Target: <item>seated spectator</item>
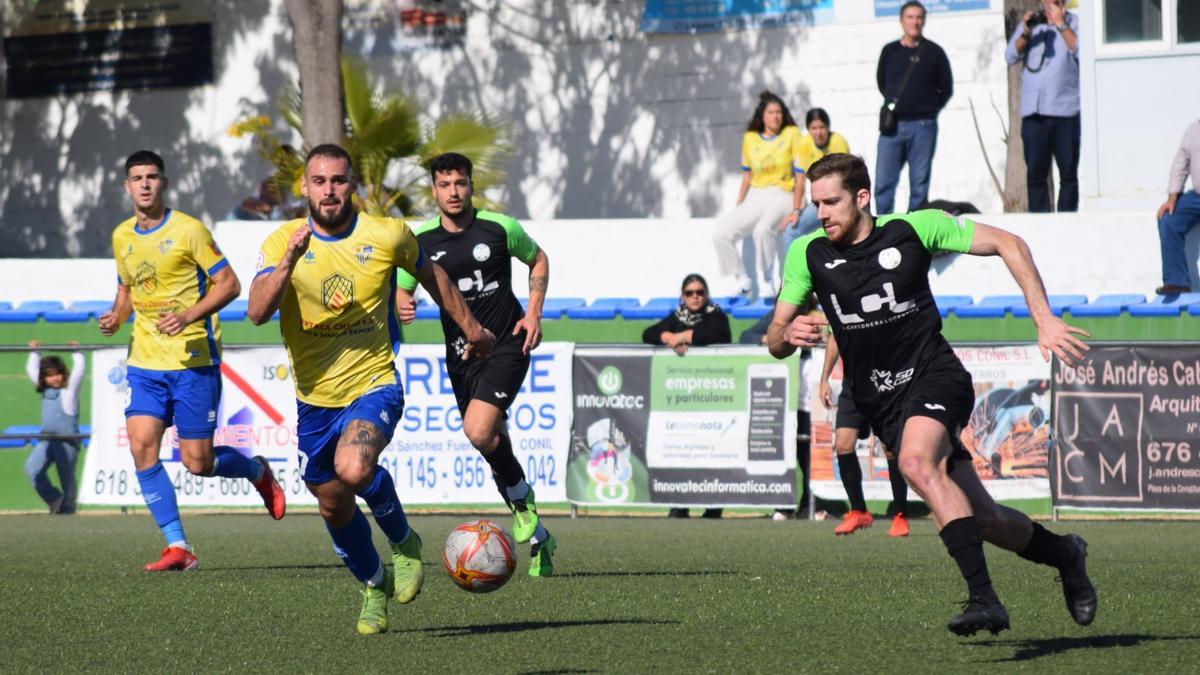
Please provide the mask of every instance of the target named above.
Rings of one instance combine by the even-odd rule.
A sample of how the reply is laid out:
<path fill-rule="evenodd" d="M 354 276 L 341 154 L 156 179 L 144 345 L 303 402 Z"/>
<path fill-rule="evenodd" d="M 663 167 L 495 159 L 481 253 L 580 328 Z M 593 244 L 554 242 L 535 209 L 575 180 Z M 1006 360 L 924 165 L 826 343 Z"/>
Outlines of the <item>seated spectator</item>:
<path fill-rule="evenodd" d="M 259 220 L 263 221 L 284 220 L 288 219 L 283 209 L 281 192 L 273 179 L 269 178 L 262 181 L 257 195 L 253 195 L 248 197 L 230 211 L 226 218 L 230 220 Z"/>
<path fill-rule="evenodd" d="M 1200 195 L 1197 191 L 1200 186 L 1200 119 L 1186 129 L 1179 149 L 1171 166 L 1167 201 L 1162 204 L 1157 212 L 1162 262 L 1162 286 L 1156 289 L 1157 294 L 1166 295 L 1190 292 L 1192 288 L 1189 267 L 1185 254 L 1185 240 L 1188 232 L 1200 223 Z M 1183 192 L 1190 174 L 1192 190 Z"/>
<path fill-rule="evenodd" d="M 707 281 L 700 274 L 690 274 L 683 280 L 680 304 L 674 311 L 662 320 L 648 327 L 643 333 L 643 343 L 653 345 L 667 345 L 680 355 L 685 354 L 689 345 L 703 346 L 713 344 L 726 344 L 731 342 L 731 331 L 728 316 L 710 301 Z"/>
<path fill-rule="evenodd" d="M 690 274 L 683 280 L 680 305 L 669 316 L 647 328 L 643 334 L 643 342 L 652 345 L 667 345 L 681 356 L 685 354 L 689 345 L 704 346 L 714 344 L 726 344 L 731 342 L 731 331 L 728 316 L 710 301 L 707 281 L 699 274 Z M 687 508 L 672 508 L 668 515 L 674 518 L 685 518 L 690 516 Z M 721 518 L 722 509 L 710 508 L 704 511 L 702 518 Z"/>
<path fill-rule="evenodd" d="M 796 167 L 796 191 L 800 196 L 798 201 L 802 205 L 800 211 L 794 211 L 785 221 L 780 250 L 780 266 L 786 259 L 787 251 L 793 241 L 819 227 L 820 223 L 817 216 L 817 207 L 811 201 L 805 204 L 805 173 L 810 165 L 830 153 L 849 153 L 850 149 L 845 137 L 830 129 L 830 118 L 823 108 L 813 108 L 806 113 L 806 126 L 808 133 L 801 137 L 798 161 Z"/>

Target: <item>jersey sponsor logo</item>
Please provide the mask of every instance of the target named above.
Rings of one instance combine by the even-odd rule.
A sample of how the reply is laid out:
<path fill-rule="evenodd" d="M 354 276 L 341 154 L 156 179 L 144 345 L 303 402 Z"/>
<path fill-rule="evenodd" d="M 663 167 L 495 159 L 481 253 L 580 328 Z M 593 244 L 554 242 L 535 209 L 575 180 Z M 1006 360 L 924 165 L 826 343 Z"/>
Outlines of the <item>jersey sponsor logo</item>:
<path fill-rule="evenodd" d="M 824 264 L 827 269 L 834 269 L 840 265 L 845 263 L 848 261 L 845 259 L 840 259 L 840 258 Z"/>
<path fill-rule="evenodd" d="M 868 313 L 877 312 L 888 306 L 892 314 L 897 315 L 903 314 L 915 308 L 915 300 L 900 302 L 896 300 L 894 285 L 891 281 L 882 286 L 883 294 L 869 294 L 859 298 L 859 303 L 863 312 Z M 843 310 L 835 294 L 831 294 L 832 304 L 837 315 L 843 324 L 853 324 L 862 323 L 866 320 L 858 313 L 848 313 Z"/>
<path fill-rule="evenodd" d="M 338 272 L 322 280 L 322 301 L 324 306 L 335 315 L 341 315 L 354 301 L 354 281 Z"/>
<path fill-rule="evenodd" d="M 890 371 L 873 369 L 870 378 L 870 380 L 879 393 L 889 392 L 906 383 L 912 378 L 915 369 L 911 368 L 894 374 Z"/>
<path fill-rule="evenodd" d="M 365 265 L 371 257 L 373 250 L 373 246 L 366 245 L 358 248 L 355 253 L 355 256 L 360 265 Z"/>
<path fill-rule="evenodd" d="M 894 269 L 900 264 L 902 257 L 898 249 L 894 247 L 890 247 L 881 251 L 878 256 L 878 261 L 881 267 L 885 269 Z"/>
<path fill-rule="evenodd" d="M 933 403 L 934 404 L 929 403 L 925 403 L 924 407 L 929 410 L 934 411 L 938 410 L 943 411 L 947 411 L 944 405 Z"/>
<path fill-rule="evenodd" d="M 467 343 L 463 336 L 458 336 L 451 345 L 452 348 L 457 356 L 461 358 L 465 351 Z"/>
<path fill-rule="evenodd" d="M 483 262 L 489 259 L 491 254 L 490 246 L 482 243 L 475 246 L 472 252 L 474 258 L 479 262 Z"/>
<path fill-rule="evenodd" d="M 465 277 L 457 280 L 457 284 L 460 291 L 465 294 L 473 290 L 478 293 L 490 292 L 496 290 L 499 286 L 498 281 L 493 281 L 484 286 L 483 280 L 482 271 L 477 269 L 473 271 L 473 277 Z"/>
<path fill-rule="evenodd" d="M 152 263 L 144 262 L 136 269 L 134 280 L 134 285 L 140 286 L 145 293 L 153 293 L 157 287 L 157 280 L 155 267 Z"/>
<path fill-rule="evenodd" d="M 172 247 L 174 243 L 170 238 L 159 243 L 158 248 L 161 254 L 166 254 Z"/>
<path fill-rule="evenodd" d="M 436 262 L 441 258 L 446 255 L 446 251 L 439 251 L 434 254 L 429 256 L 429 259 Z"/>

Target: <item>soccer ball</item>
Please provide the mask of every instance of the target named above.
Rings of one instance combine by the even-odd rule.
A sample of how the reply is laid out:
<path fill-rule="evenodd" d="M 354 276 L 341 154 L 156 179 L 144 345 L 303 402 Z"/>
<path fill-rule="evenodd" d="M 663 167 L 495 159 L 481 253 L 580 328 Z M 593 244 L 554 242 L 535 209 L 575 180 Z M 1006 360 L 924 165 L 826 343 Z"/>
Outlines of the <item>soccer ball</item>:
<path fill-rule="evenodd" d="M 512 536 L 500 526 L 488 520 L 480 520 L 461 524 L 454 528 L 448 536 L 443 553 L 443 564 L 451 579 L 460 587 L 470 592 L 485 593 L 499 589 L 511 578 L 516 566 L 516 545 Z"/>

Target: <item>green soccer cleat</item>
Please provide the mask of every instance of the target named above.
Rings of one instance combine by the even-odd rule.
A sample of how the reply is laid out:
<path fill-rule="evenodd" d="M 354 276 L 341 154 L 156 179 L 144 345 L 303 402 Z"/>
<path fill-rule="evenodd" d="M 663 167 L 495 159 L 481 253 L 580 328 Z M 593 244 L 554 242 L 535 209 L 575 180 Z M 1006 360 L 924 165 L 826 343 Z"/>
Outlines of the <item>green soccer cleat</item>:
<path fill-rule="evenodd" d="M 388 621 L 387 608 L 389 596 L 394 592 L 394 576 L 392 572 L 384 567 L 384 583 L 379 587 L 366 586 L 361 592 L 364 598 L 363 605 L 356 627 L 358 633 L 364 635 L 384 633 L 388 630 Z"/>
<path fill-rule="evenodd" d="M 530 488 L 528 493 L 524 500 L 510 502 L 509 507 L 513 515 L 513 533 L 516 543 L 527 543 L 535 533 L 539 522 L 536 507 L 534 490 Z"/>
<path fill-rule="evenodd" d="M 424 574 L 421 558 L 422 546 L 422 541 L 416 530 L 410 530 L 410 534 L 404 542 L 392 546 L 394 569 L 394 599 L 401 604 L 411 602 L 420 592 L 423 584 Z"/>
<path fill-rule="evenodd" d="M 548 577 L 553 575 L 553 563 L 552 556 L 556 548 L 556 541 L 553 536 L 548 533 L 545 541 L 534 544 L 531 548 L 531 561 L 529 571 L 530 577 Z"/>

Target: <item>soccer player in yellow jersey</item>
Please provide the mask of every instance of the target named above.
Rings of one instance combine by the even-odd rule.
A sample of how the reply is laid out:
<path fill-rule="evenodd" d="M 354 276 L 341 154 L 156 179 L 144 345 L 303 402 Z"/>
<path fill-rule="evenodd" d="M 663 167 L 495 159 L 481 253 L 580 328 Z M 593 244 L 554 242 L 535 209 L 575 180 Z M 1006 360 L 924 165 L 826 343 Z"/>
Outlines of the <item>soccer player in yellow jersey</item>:
<path fill-rule="evenodd" d="M 297 393 L 299 456 L 303 478 L 316 499 L 337 552 L 353 575 L 367 586 L 356 630 L 363 634 L 386 632 L 388 597 L 407 604 L 419 593 L 423 580 L 420 537 L 409 526 L 389 472 L 376 461 L 389 442 L 403 412 L 403 393 L 394 365 L 399 332 L 395 308 L 395 269 L 400 269 L 415 277 L 464 333 L 466 358 L 485 358 L 496 338 L 471 313 L 463 298 L 442 269 L 427 258 L 404 222 L 355 212 L 351 200 L 357 186 L 348 152 L 334 144 L 314 146 L 306 158 L 302 190 L 309 203 L 310 218 L 286 222 L 263 242 L 247 309 L 251 320 L 260 325 L 280 310 L 280 328 L 292 367 Z M 355 502 L 356 495 L 366 502 L 392 547 L 394 571 L 384 567 L 372 542 L 370 526 Z"/>
<path fill-rule="evenodd" d="M 118 290 L 112 309 L 98 318 L 101 333 L 111 336 L 136 312 L 127 364 L 128 396 L 125 413 L 127 433 L 142 495 L 167 544 L 158 561 L 145 565 L 147 571 L 193 570 L 199 563 L 186 539 L 179 516 L 174 487 L 158 456 L 165 428 L 175 424 L 182 463 L 191 474 L 249 479 L 260 493 L 273 518 L 284 517 L 285 497 L 263 457 L 248 458 L 230 446 L 212 446 L 221 392 L 219 310 L 240 294 L 240 283 L 206 227 L 196 219 L 164 206 L 164 193 L 168 185 L 162 158 L 144 149 L 127 157 L 124 187 L 134 206 L 134 216 L 118 225 L 111 236 L 118 274 Z"/>

